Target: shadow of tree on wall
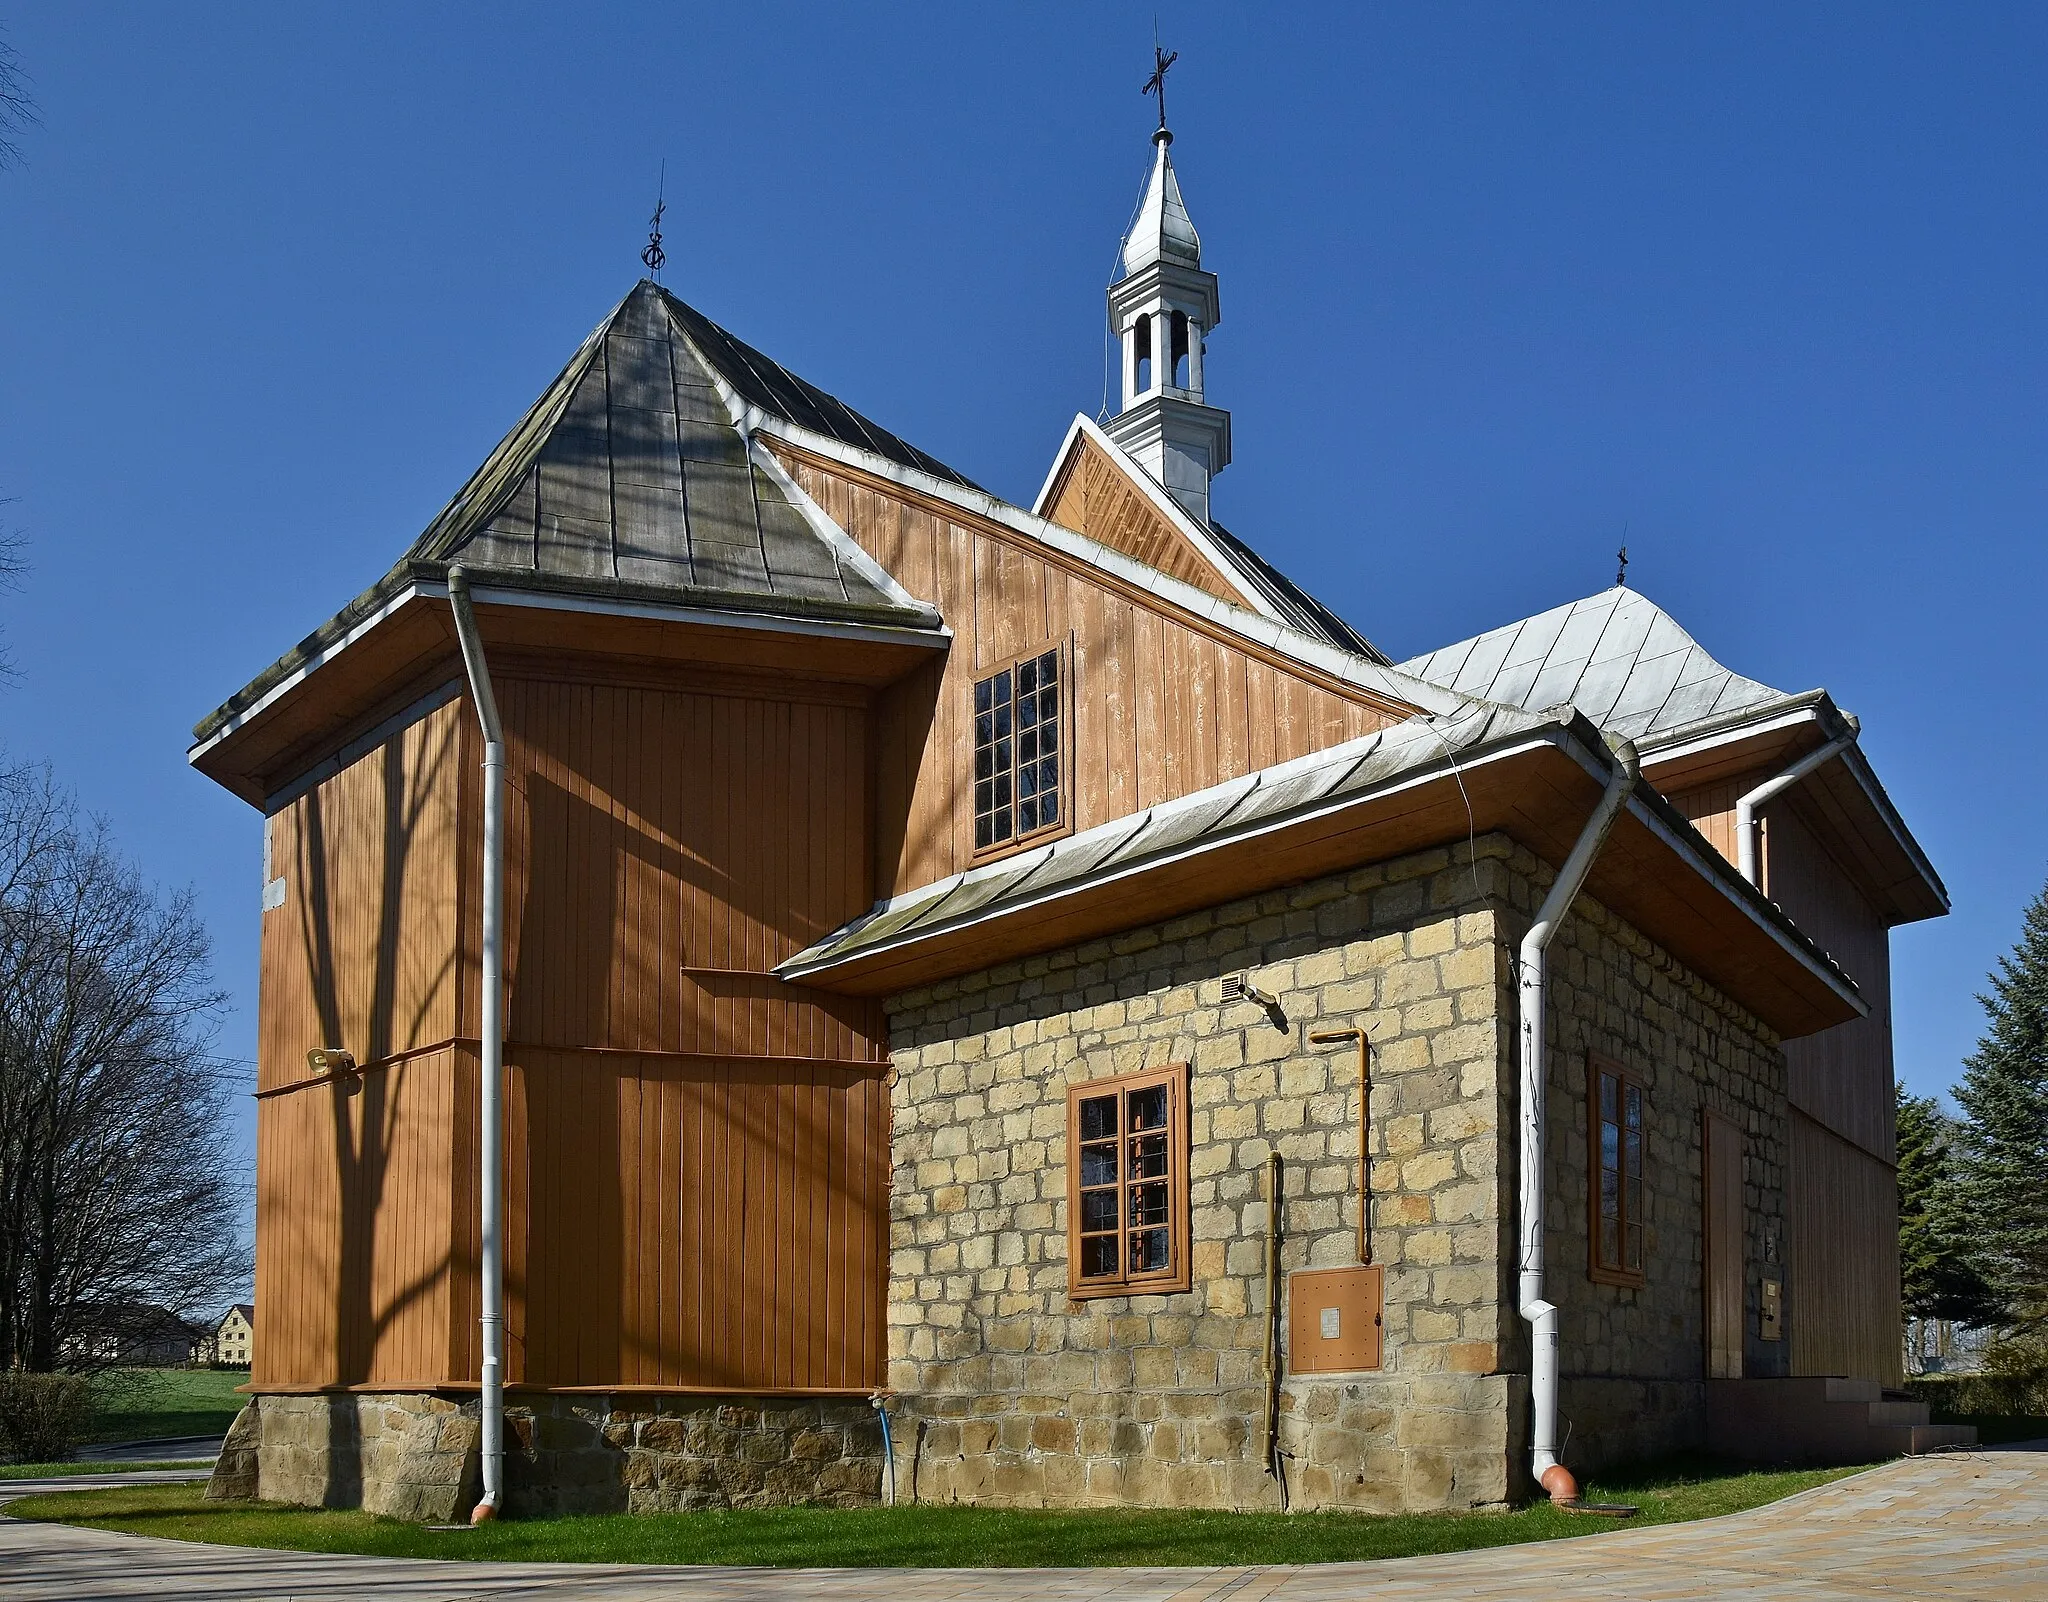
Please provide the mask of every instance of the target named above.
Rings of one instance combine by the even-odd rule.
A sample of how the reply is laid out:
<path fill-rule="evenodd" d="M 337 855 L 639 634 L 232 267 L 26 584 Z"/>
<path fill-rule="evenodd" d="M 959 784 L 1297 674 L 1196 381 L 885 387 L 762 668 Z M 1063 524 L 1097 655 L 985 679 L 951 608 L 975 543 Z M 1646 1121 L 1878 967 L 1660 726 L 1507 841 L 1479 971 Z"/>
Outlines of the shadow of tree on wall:
<path fill-rule="evenodd" d="M 342 1388 L 371 1381 L 383 1341 L 420 1299 L 447 1285 L 453 1248 L 446 1242 L 410 1275 L 379 1288 L 376 1267 L 393 1138 L 408 1109 L 402 1067 L 391 1060 L 419 1041 L 430 1012 L 454 977 L 455 950 L 421 953 L 408 902 L 409 866 L 449 870 L 452 896 L 452 863 L 414 863 L 424 821 L 431 807 L 446 805 L 451 765 L 461 743 L 450 720 L 433 720 L 400 734 L 361 760 L 377 776 L 380 858 L 374 876 L 354 874 L 346 858 L 351 839 L 329 840 L 327 785 L 301 798 L 296 861 L 301 883 L 299 940 L 323 1045 L 341 1045 L 357 1054 L 360 1074 L 327 1086 L 335 1188 L 332 1356 L 322 1383 Z M 328 1503 L 351 1504 L 360 1497 L 360 1460 L 346 1437 L 328 1453 Z M 399 979 L 401 959 L 427 965 L 403 1018 Z M 353 1436 L 353 1409 L 332 1408 L 329 1428 Z M 348 994 L 348 976 L 368 971 L 367 994 Z M 347 950 L 337 947 L 336 923 L 348 931 Z M 428 1376 L 376 1376 L 417 1382 Z"/>

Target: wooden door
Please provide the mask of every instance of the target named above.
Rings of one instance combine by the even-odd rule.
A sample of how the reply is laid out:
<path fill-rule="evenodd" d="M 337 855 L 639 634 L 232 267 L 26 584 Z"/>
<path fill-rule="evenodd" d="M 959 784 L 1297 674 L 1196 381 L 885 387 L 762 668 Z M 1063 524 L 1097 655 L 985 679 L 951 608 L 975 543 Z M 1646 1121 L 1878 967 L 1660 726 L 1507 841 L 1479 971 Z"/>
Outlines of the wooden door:
<path fill-rule="evenodd" d="M 1743 1255 L 1743 1136 L 1734 1122 L 1710 1111 L 1703 1113 L 1703 1276 L 1707 1374 L 1709 1379 L 1741 1378 L 1743 1371 L 1745 1265 Z"/>

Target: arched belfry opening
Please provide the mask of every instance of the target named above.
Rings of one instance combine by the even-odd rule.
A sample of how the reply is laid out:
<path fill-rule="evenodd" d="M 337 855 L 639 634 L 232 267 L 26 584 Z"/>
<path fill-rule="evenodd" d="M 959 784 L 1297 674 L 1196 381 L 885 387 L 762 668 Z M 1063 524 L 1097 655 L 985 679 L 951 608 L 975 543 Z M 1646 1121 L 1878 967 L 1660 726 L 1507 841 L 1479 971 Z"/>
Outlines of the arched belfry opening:
<path fill-rule="evenodd" d="M 1229 413 L 1205 403 L 1205 339 L 1220 319 L 1216 276 L 1202 269 L 1200 242 L 1184 204 L 1170 153 L 1173 136 L 1163 125 L 1153 136 L 1157 152 L 1132 232 L 1124 241 L 1120 276 L 1108 293 L 1111 328 L 1122 353 L 1121 407 L 1105 429 L 1190 515 L 1205 523 L 1209 520 L 1210 480 L 1230 461 Z"/>

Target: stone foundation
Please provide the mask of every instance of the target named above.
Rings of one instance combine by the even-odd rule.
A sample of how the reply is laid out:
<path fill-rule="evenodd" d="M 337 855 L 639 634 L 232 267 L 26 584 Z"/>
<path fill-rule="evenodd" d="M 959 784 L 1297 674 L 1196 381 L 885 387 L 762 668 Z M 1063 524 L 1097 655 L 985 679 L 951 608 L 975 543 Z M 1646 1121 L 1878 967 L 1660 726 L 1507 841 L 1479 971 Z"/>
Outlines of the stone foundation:
<path fill-rule="evenodd" d="M 1700 1380 L 1575 1377 L 1567 1375 L 1560 1379 L 1560 1429 L 1569 1424 L 1570 1435 L 1562 1455 L 1580 1476 L 1625 1463 L 1637 1463 L 1679 1452 L 1705 1449 L 1706 1441 L 1705 1381 Z"/>
<path fill-rule="evenodd" d="M 679 1398 L 523 1396 L 507 1408 L 506 1511 L 513 1516 L 771 1506 L 801 1503 L 852 1506 L 878 1501 L 883 1467 L 879 1421 L 866 1401 L 841 1399 Z M 478 1403 L 415 1394 L 259 1396 L 237 1417 L 207 1490 L 209 1499 L 272 1501 L 304 1506 L 349 1507 L 419 1522 L 464 1522 L 481 1494 Z"/>

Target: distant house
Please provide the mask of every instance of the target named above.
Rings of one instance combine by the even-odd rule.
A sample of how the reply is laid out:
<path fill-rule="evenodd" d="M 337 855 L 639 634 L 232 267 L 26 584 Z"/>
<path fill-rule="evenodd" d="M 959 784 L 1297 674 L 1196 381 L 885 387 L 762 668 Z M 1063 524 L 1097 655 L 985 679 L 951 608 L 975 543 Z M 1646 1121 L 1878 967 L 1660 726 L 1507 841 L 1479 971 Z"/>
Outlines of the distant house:
<path fill-rule="evenodd" d="M 105 1303 L 83 1311 L 77 1332 L 63 1346 L 66 1362 L 141 1367 L 168 1367 L 191 1362 L 196 1343 L 204 1339 L 204 1332 L 170 1310 L 147 1303 Z"/>
<path fill-rule="evenodd" d="M 221 1318 L 211 1334 L 195 1348 L 195 1361 L 233 1367 L 249 1367 L 253 1360 L 254 1306 L 250 1302 L 232 1305 Z"/>

